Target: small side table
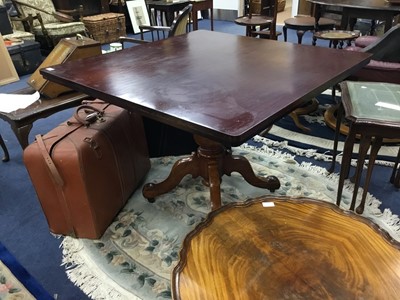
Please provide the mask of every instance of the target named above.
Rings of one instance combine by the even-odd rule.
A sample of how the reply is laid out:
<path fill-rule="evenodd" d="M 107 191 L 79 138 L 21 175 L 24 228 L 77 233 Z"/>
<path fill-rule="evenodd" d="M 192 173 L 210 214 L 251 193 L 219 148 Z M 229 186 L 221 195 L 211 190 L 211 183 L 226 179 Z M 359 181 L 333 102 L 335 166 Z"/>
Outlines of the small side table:
<path fill-rule="evenodd" d="M 345 179 L 349 174 L 351 159 L 356 136 L 360 136 L 360 144 L 354 184 L 355 184 L 350 210 L 354 210 L 363 167 L 368 150 L 371 146 L 367 173 L 360 205 L 357 207 L 356 212 L 360 214 L 364 212 L 365 201 L 374 165 L 377 155 L 382 143 L 383 138 L 398 138 L 400 135 L 400 85 L 387 83 L 371 82 L 360 82 L 347 81 L 340 83 L 342 92 L 342 98 L 337 115 L 337 119 L 333 152 L 332 165 L 329 171 L 333 172 L 336 159 L 337 147 L 341 121 L 343 113 L 345 113 L 345 118 L 350 122 L 349 127 L 349 132 L 344 145 L 342 163 L 340 173 L 337 197 L 337 205 L 340 204 Z M 393 169 L 392 180 L 396 185 L 396 169 Z"/>
<path fill-rule="evenodd" d="M 254 31 L 256 26 L 266 26 L 272 23 L 273 19 L 274 18 L 266 16 L 258 15 L 254 15 L 248 14 L 250 15 L 240 17 L 235 19 L 235 23 L 242 26 L 246 26 L 246 36 L 252 37 L 252 31 Z"/>
<path fill-rule="evenodd" d="M 298 44 L 301 44 L 305 31 L 315 31 L 315 18 L 308 16 L 295 16 L 295 17 L 284 20 L 283 33 L 285 43 L 287 40 L 287 29 L 296 30 L 298 40 Z M 332 30 L 335 26 L 335 21 L 327 18 L 320 18 L 319 23 L 319 30 Z"/>
<path fill-rule="evenodd" d="M 347 41 L 347 43 L 350 47 L 352 41 L 358 37 L 359 37 L 359 32 L 357 31 L 353 31 L 333 30 L 329 30 L 325 31 L 318 31 L 314 33 L 313 40 L 313 45 L 315 45 L 317 39 L 328 40 L 332 42 L 333 48 L 337 48 L 342 49 L 344 44 L 344 41 Z"/>
<path fill-rule="evenodd" d="M 400 244 L 394 241 L 369 220 L 350 212 L 345 212 L 333 204 L 311 199 L 295 199 L 264 196 L 244 203 L 232 203 L 210 213 L 205 221 L 201 223 L 185 238 L 180 255 L 180 262 L 174 269 L 171 281 L 173 300 L 224 300 L 239 299 L 243 300 L 264 299 L 397 299 L 399 294 L 400 270 Z"/>

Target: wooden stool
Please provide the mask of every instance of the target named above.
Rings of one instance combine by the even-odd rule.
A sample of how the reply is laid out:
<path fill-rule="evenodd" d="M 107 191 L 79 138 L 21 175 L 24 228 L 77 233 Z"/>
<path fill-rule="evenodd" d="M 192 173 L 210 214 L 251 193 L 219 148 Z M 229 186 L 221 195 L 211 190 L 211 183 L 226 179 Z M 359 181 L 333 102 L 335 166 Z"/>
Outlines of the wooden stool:
<path fill-rule="evenodd" d="M 266 196 L 241 203 L 230 203 L 210 213 L 205 221 L 199 224 L 184 240 L 179 262 L 172 274 L 171 287 L 174 300 L 224 300 L 239 299 L 243 300 L 264 299 L 397 299 L 400 279 L 400 244 L 392 239 L 368 219 L 343 211 L 331 203 L 308 199 L 294 199 Z"/>
<path fill-rule="evenodd" d="M 285 43 L 287 40 L 287 29 L 291 29 L 296 30 L 297 35 L 298 39 L 298 44 L 301 44 L 303 36 L 306 31 L 315 31 L 315 18 L 307 16 L 297 16 L 292 18 L 287 19 L 284 21 L 283 32 Z M 335 28 L 335 21 L 327 18 L 320 18 L 319 23 L 319 30 L 327 30 Z"/>
<path fill-rule="evenodd" d="M 367 173 L 360 205 L 356 208 L 356 212 L 360 214 L 364 211 L 366 197 L 374 165 L 377 155 L 382 143 L 383 138 L 397 138 L 400 134 L 400 113 L 397 107 L 400 100 L 399 92 L 400 90 L 400 85 L 387 83 L 368 82 L 359 82 L 345 81 L 340 84 L 342 92 L 342 99 L 337 116 L 337 122 L 335 134 L 332 165 L 329 171 L 333 172 L 335 166 L 337 147 L 341 121 L 343 113 L 345 113 L 345 118 L 350 122 L 349 133 L 346 139 L 343 151 L 343 156 L 340 173 L 337 197 L 337 205 L 340 205 L 344 181 L 348 177 L 350 168 L 351 158 L 356 137 L 360 136 L 360 145 L 354 183 L 354 190 L 350 210 L 354 210 L 363 167 L 368 150 L 371 146 Z M 391 178 L 395 184 L 397 183 L 399 175 L 395 176 L 397 166 L 396 165 Z M 399 160 L 400 155 L 399 153 L 397 160 Z"/>

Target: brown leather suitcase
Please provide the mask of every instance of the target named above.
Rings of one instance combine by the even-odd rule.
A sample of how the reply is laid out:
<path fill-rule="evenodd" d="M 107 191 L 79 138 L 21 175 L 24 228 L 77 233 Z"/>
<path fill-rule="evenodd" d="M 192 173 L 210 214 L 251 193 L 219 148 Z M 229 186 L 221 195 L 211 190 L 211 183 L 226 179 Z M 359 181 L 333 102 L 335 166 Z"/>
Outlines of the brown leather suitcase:
<path fill-rule="evenodd" d="M 101 236 L 147 173 L 150 168 L 150 161 L 141 116 L 129 112 L 119 107 L 107 104 L 99 100 L 86 102 L 78 108 L 74 116 L 43 136 L 37 136 L 36 141 L 29 145 L 24 152 L 24 162 L 29 174 L 49 225 L 50 231 L 55 234 L 68 235 L 76 237 L 93 239 Z"/>

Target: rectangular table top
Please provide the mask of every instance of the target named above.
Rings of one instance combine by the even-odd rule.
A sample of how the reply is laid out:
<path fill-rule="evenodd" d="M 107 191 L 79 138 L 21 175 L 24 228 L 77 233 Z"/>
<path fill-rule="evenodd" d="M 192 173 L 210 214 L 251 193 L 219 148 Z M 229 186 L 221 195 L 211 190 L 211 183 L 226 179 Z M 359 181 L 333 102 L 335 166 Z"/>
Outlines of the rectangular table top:
<path fill-rule="evenodd" d="M 188 34 L 138 46 L 100 56 L 82 59 L 44 69 L 40 72 L 46 78 L 92 96 L 134 111 L 142 115 L 230 146 L 237 146 L 257 134 L 277 120 L 328 88 L 343 80 L 368 62 L 370 58 L 370 54 L 252 38 L 216 32 L 199 30 Z"/>

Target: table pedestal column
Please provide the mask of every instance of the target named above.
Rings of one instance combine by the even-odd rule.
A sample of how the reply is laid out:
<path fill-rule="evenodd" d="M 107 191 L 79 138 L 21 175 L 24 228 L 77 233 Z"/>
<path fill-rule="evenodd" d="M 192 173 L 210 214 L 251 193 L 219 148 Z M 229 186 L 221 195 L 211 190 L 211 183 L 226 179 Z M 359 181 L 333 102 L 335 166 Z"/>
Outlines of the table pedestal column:
<path fill-rule="evenodd" d="M 183 177 L 189 174 L 194 178 L 201 176 L 204 184 L 210 188 L 211 210 L 221 207 L 221 194 L 220 190 L 221 178 L 224 174 L 230 176 L 232 172 L 239 172 L 247 182 L 254 186 L 267 189 L 272 192 L 280 187 L 280 183 L 277 177 L 273 176 L 268 176 L 264 178 L 256 176 L 249 162 L 244 156 L 232 155 L 231 151 L 219 143 L 195 134 L 194 139 L 199 146 L 198 150 L 188 157 L 182 158 L 175 163 L 168 177 L 163 181 L 159 183 L 148 183 L 143 188 L 143 196 L 151 202 L 155 201 L 155 197 L 171 190 L 179 184 Z"/>

